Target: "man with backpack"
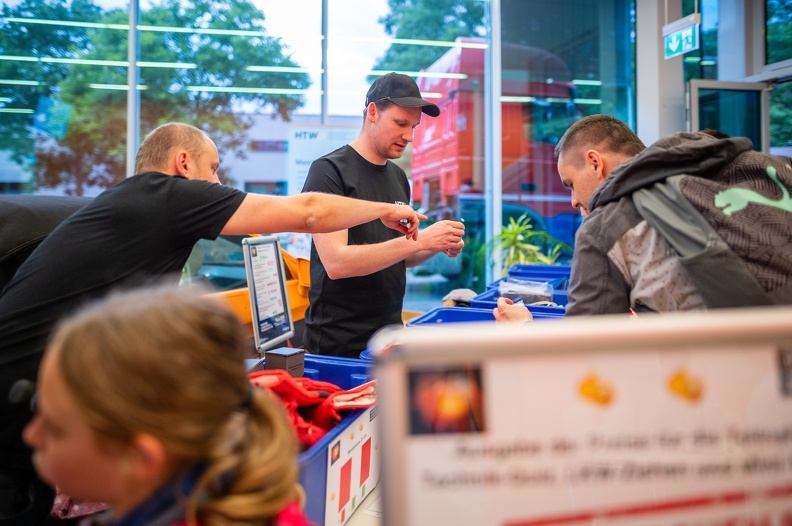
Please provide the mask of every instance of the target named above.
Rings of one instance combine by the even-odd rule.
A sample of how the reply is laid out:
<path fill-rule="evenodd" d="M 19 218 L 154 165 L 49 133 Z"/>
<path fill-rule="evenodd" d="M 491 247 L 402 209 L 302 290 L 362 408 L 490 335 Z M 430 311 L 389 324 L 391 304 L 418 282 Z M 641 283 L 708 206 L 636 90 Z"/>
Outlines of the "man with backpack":
<path fill-rule="evenodd" d="M 572 201 L 587 217 L 577 234 L 570 284 L 567 316 L 653 311 L 660 312 L 792 303 L 792 202 L 788 193 L 792 185 L 792 167 L 788 158 L 753 151 L 750 139 L 732 138 L 711 131 L 674 134 L 631 156 L 629 150 L 614 142 L 614 137 L 634 137 L 627 141 L 633 149 L 640 142 L 624 123 L 600 114 L 579 120 L 565 134 L 554 151 L 562 180 L 572 191 Z M 499 319 L 514 320 L 523 315 L 518 309 L 502 301 L 495 313 Z"/>

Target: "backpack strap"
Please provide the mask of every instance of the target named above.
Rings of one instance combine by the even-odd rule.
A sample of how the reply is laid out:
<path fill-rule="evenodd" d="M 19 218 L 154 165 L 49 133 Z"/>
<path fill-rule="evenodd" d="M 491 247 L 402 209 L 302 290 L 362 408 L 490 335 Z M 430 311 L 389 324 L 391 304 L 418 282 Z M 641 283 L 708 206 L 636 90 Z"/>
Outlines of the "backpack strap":
<path fill-rule="evenodd" d="M 733 252 L 702 215 L 696 210 L 679 189 L 679 184 L 684 175 L 677 175 L 633 193 L 632 198 L 639 213 L 647 223 L 660 233 L 678 254 L 681 262 L 696 285 L 708 308 L 725 308 L 767 305 L 775 303 L 750 271 L 742 259 Z"/>

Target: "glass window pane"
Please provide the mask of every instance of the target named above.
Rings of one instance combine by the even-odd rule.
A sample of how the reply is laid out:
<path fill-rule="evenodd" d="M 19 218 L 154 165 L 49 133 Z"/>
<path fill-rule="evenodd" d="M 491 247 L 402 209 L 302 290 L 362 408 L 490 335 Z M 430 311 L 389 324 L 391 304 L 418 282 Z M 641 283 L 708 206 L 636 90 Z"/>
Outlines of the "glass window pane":
<path fill-rule="evenodd" d="M 551 3 L 529 0 L 504 0 L 502 13 L 503 35 L 502 65 L 503 69 L 503 223 L 524 213 L 530 218 L 532 229 L 525 234 L 546 250 L 558 246 L 562 248 L 559 261 L 568 262 L 576 230 L 581 221 L 579 213 L 571 207 L 570 194 L 561 183 L 553 157 L 553 150 L 560 137 L 573 122 L 586 115 L 602 113 L 621 119 L 634 128 L 635 84 L 634 61 L 634 6 L 630 0 L 612 0 L 596 2 L 561 0 Z"/>
<path fill-rule="evenodd" d="M 483 184 L 483 103 L 484 11 L 486 3 L 476 0 L 455 0 L 451 1 L 419 0 L 409 2 L 402 0 L 341 0 L 330 3 L 328 53 L 329 109 L 331 116 L 349 116 L 357 132 L 362 124 L 366 92 L 376 77 L 391 71 L 399 71 L 415 78 L 425 99 L 435 102 L 441 109 L 440 117 L 435 118 L 424 115 L 414 133 L 412 143 L 395 162 L 405 170 L 412 183 L 413 205 L 430 215 L 430 221 L 463 217 L 457 195 L 461 186 L 471 190 L 473 178 Z M 461 257 L 455 259 L 439 254 L 409 271 L 405 309 L 423 311 L 440 305 L 440 300 L 450 289 L 469 286 L 477 252 L 475 243 L 468 240 Z M 477 201 L 484 206 L 479 192 Z"/>
<path fill-rule="evenodd" d="M 3 17 L 0 21 L 0 171 L 0 191 L 94 195 L 124 176 L 125 171 L 127 7 L 102 8 L 89 2 L 59 3 L 28 1 L 3 4 Z"/>
<path fill-rule="evenodd" d="M 761 92 L 725 89 L 699 89 L 699 129 L 715 129 L 731 136 L 747 137 L 753 141 L 754 146 L 757 150 L 761 148 Z"/>
<path fill-rule="evenodd" d="M 229 3 L 203 2 L 186 4 L 173 1 L 149 5 L 141 12 L 140 53 L 141 110 L 140 117 L 141 134 L 147 133 L 160 124 L 170 121 L 186 122 L 205 130 L 217 145 L 221 159 L 221 180 L 241 188 L 251 185 L 261 188 L 274 188 L 286 181 L 285 163 L 261 163 L 263 158 L 285 158 L 288 127 L 283 123 L 310 101 L 314 108 L 319 108 L 321 64 L 321 2 L 317 0 L 296 0 L 287 5 L 304 13 L 298 24 L 288 18 L 283 4 L 265 0 L 255 2 L 235 1 Z M 271 170 L 262 170 L 262 166 L 272 166 Z"/>
<path fill-rule="evenodd" d="M 792 82 L 786 82 L 786 83 L 775 85 L 770 92 L 770 142 L 771 152 L 780 155 L 792 157 Z"/>
<path fill-rule="evenodd" d="M 382 73 L 373 74 L 377 60 L 384 56 L 391 45 L 391 39 L 379 21 L 390 13 L 387 3 L 383 1 L 369 2 L 358 0 L 329 1 L 328 24 L 328 110 L 330 115 L 339 115 L 361 117 L 355 120 L 356 128 L 362 124 L 365 97 L 372 80 Z"/>
<path fill-rule="evenodd" d="M 766 12 L 766 64 L 772 64 L 787 60 L 792 59 L 792 4 L 787 0 L 765 0 Z"/>
<path fill-rule="evenodd" d="M 714 80 L 718 78 L 718 0 L 683 0 L 682 16 L 687 16 L 698 11 L 701 18 L 701 22 L 699 30 L 700 40 L 700 48 L 683 54 L 684 76 L 685 82 L 695 78 L 702 79 L 710 79 Z"/>

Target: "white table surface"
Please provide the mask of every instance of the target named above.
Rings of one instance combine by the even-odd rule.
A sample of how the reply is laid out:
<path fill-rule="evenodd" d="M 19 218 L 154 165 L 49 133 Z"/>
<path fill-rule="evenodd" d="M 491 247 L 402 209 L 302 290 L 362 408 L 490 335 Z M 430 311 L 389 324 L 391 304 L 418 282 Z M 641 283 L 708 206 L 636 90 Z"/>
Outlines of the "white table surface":
<path fill-rule="evenodd" d="M 382 513 L 381 514 L 382 506 L 380 484 L 378 484 L 362 502 L 352 514 L 344 526 L 380 526 L 383 524 Z"/>

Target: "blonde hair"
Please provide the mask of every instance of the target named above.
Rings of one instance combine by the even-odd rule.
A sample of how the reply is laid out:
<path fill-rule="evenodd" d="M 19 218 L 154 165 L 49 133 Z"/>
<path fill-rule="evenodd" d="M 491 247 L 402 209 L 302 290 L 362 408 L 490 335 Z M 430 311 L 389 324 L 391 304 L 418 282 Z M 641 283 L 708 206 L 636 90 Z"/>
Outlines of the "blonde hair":
<path fill-rule="evenodd" d="M 237 318 L 217 299 L 190 290 L 158 287 L 111 295 L 60 323 L 50 345 L 55 357 L 55 363 L 89 426 L 109 445 L 128 443 L 136 433 L 147 433 L 161 440 L 167 452 L 179 460 L 182 470 L 203 462 L 207 466 L 185 503 L 187 521 L 211 526 L 266 524 L 290 501 L 299 499 L 296 439 L 281 405 L 265 391 L 251 389 L 244 365 L 245 336 Z"/>
<path fill-rule="evenodd" d="M 174 149 L 182 149 L 186 151 L 195 159 L 200 159 L 206 149 L 209 138 L 205 132 L 193 126 L 182 123 L 167 123 L 158 127 L 148 134 L 141 145 L 136 157 L 135 168 L 135 174 L 164 169 L 168 162 L 168 158 Z"/>

